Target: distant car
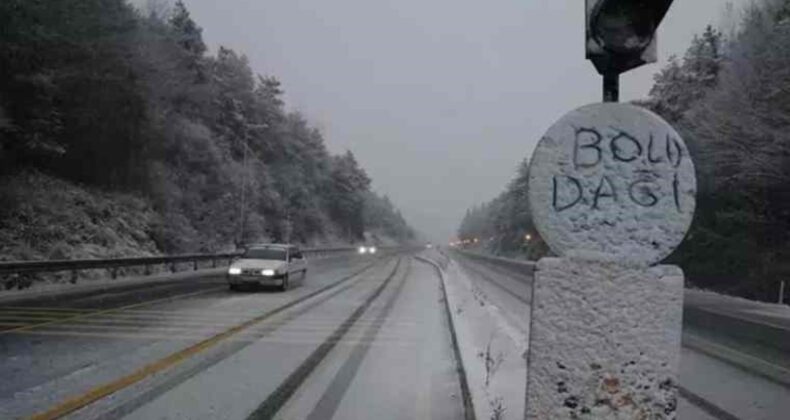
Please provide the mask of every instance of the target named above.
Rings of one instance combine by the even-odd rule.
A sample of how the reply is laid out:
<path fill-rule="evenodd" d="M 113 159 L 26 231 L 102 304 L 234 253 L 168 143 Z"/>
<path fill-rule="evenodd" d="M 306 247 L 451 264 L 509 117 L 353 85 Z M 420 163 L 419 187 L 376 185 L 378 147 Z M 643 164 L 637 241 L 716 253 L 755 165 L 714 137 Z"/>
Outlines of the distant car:
<path fill-rule="evenodd" d="M 284 291 L 290 287 L 290 281 L 296 276 L 305 277 L 307 272 L 307 262 L 299 248 L 293 245 L 271 244 L 257 245 L 248 247 L 240 258 L 232 262 L 226 274 L 230 290 L 238 290 L 244 286 L 262 285 L 269 286 L 277 286 Z"/>
<path fill-rule="evenodd" d="M 376 254 L 378 250 L 375 246 L 360 246 L 358 249 L 358 253 L 361 254 Z"/>

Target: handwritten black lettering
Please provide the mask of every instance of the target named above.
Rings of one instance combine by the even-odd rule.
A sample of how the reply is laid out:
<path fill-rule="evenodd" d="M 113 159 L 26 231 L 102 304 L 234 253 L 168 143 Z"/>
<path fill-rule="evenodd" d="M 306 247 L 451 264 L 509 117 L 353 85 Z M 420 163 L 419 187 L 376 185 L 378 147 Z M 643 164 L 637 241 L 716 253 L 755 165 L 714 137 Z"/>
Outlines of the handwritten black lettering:
<path fill-rule="evenodd" d="M 592 209 L 598 209 L 599 199 L 602 198 L 612 198 L 614 202 L 617 202 L 617 196 L 615 188 L 612 182 L 607 176 L 603 176 L 594 194 L 593 201 Z M 604 187 L 605 183 L 608 187 L 608 191 L 604 191 Z"/>
<path fill-rule="evenodd" d="M 623 162 L 631 162 L 637 159 L 643 152 L 642 146 L 639 141 L 629 134 L 621 131 L 619 134 L 612 138 L 610 145 L 611 151 L 614 159 Z M 633 144 L 636 149 L 629 158 L 623 154 L 624 149 L 618 142 L 625 140 Z"/>
<path fill-rule="evenodd" d="M 576 198 L 571 201 L 570 203 L 562 205 L 563 204 L 558 205 L 558 187 L 557 176 L 553 176 L 553 206 L 556 212 L 561 212 L 571 208 L 580 202 L 582 198 L 582 188 L 581 184 L 579 180 L 573 177 L 567 176 L 563 176 L 566 180 L 566 184 L 575 186 L 576 190 Z"/>
<path fill-rule="evenodd" d="M 659 199 L 649 186 L 654 183 L 650 181 L 642 180 L 637 180 L 630 184 L 629 189 L 629 195 L 632 201 L 637 204 L 644 207 L 652 207 L 656 205 Z"/>
<path fill-rule="evenodd" d="M 654 137 L 652 133 L 650 135 L 648 146 L 648 161 L 652 164 L 654 164 L 662 162 L 664 160 L 660 157 L 656 158 L 655 156 L 654 158 Z"/>
<path fill-rule="evenodd" d="M 597 130 L 586 128 L 580 128 L 576 130 L 576 134 L 573 157 L 575 169 L 593 167 L 601 161 L 602 155 L 600 144 L 603 138 Z M 581 162 L 581 152 L 586 149 L 591 149 L 597 154 L 593 162 Z M 585 144 L 581 144 L 583 140 L 592 140 Z"/>
<path fill-rule="evenodd" d="M 674 138 L 667 134 L 666 139 L 666 150 L 667 158 L 671 164 L 672 163 L 675 168 L 679 167 L 683 157 L 683 150 L 678 140 Z M 676 150 L 675 151 L 673 160 L 673 156 L 672 149 Z"/>

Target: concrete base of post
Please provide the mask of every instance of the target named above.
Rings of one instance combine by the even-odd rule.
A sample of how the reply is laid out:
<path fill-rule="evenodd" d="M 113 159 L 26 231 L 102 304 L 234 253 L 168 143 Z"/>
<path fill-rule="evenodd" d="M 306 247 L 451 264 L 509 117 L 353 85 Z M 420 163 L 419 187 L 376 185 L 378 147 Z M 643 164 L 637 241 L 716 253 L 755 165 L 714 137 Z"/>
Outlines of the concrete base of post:
<path fill-rule="evenodd" d="M 613 262 L 598 262 L 564 258 L 544 258 L 537 263 L 533 291 L 525 418 L 529 420 L 592 419 L 675 419 L 677 406 L 677 373 L 680 357 L 683 289 L 683 272 L 676 266 L 630 267 Z"/>

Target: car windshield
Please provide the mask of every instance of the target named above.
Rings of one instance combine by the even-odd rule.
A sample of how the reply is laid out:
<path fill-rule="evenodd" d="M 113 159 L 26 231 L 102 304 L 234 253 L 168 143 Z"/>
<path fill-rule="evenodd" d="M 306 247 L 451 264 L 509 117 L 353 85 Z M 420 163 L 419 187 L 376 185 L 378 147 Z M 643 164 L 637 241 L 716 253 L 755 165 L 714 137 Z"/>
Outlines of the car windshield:
<path fill-rule="evenodd" d="M 242 256 L 242 258 L 247 259 L 277 260 L 286 260 L 287 253 L 284 249 L 262 248 L 247 249 Z"/>

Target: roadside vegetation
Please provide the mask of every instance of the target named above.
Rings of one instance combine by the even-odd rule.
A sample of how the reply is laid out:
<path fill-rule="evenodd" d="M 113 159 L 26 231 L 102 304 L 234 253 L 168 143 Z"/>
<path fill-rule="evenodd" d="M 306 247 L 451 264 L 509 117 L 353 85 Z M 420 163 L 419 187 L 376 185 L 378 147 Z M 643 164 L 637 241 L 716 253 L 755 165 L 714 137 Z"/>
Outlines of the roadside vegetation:
<path fill-rule="evenodd" d="M 683 57 L 672 57 L 667 66 L 658 73 L 648 98 L 637 103 L 659 114 L 677 128 L 692 152 L 697 171 L 698 185 L 697 208 L 694 223 L 684 243 L 668 260 L 683 267 L 692 285 L 749 298 L 776 301 L 781 280 L 790 280 L 790 115 L 790 0 L 765 0 L 751 5 L 740 14 L 730 9 L 726 10 L 731 22 L 721 30 L 708 27 L 694 39 Z M 501 195 L 492 201 L 469 210 L 458 231 L 459 238 L 468 242 L 466 246 L 482 248 L 497 254 L 535 259 L 547 254 L 548 250 L 532 225 L 527 202 L 527 178 L 528 164 L 525 160 L 519 167 L 516 177 Z"/>
<path fill-rule="evenodd" d="M 180 0 L 172 8 L 154 7 L 142 13 L 123 0 L 5 0 L 0 3 L 0 204 L 0 259 L 49 258 L 216 251 L 231 248 L 238 243 L 258 241 L 290 241 L 308 244 L 336 244 L 360 241 L 371 234 L 396 241 L 407 241 L 415 235 L 388 198 L 372 193 L 369 178 L 352 153 L 330 155 L 320 132 L 297 112 L 286 109 L 280 82 L 274 77 L 255 74 L 244 55 L 224 46 L 209 55 L 201 30 Z"/>

